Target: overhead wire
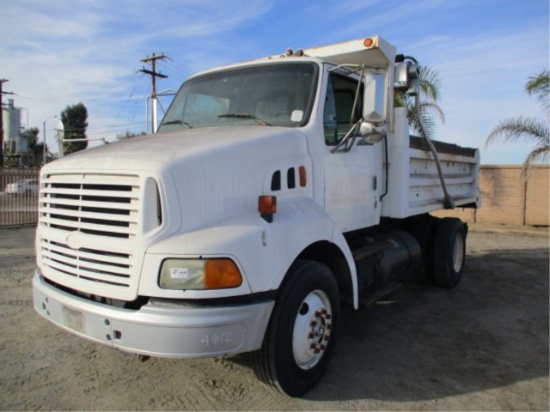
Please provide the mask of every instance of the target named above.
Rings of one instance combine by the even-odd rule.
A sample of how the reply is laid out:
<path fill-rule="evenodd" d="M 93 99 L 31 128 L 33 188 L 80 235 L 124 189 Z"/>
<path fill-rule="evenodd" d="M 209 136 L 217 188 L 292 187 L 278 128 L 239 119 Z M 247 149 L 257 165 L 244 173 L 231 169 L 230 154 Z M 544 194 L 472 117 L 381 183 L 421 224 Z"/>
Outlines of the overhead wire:
<path fill-rule="evenodd" d="M 122 81 L 129 78 L 132 80 L 133 86 L 129 94 L 124 98 L 118 98 L 125 101 L 118 108 L 116 116 L 108 126 L 95 126 L 86 128 L 87 135 L 114 134 L 124 133 L 130 128 L 138 131 L 144 127 L 143 121 L 137 122 L 135 120 L 138 115 L 139 105 L 139 101 L 147 98 L 147 95 L 136 92 L 140 86 L 136 79 L 137 72 L 120 77 L 117 81 L 104 85 L 73 93 L 43 96 L 31 96 L 19 95 L 20 98 L 29 100 L 40 101 L 61 101 L 76 97 L 82 100 L 91 101 L 102 100 L 108 98 L 112 101 L 119 100 L 111 95 L 108 91 L 124 86 Z M 169 86 L 167 90 L 176 90 L 193 72 L 189 67 L 168 57 L 166 61 L 162 61 L 161 69 L 168 74 L 175 86 Z M 170 95 L 166 96 L 161 96 L 165 101 L 173 96 Z M 67 134 L 77 130 L 66 131 Z M 118 123 L 123 121 L 126 120 L 126 123 Z"/>

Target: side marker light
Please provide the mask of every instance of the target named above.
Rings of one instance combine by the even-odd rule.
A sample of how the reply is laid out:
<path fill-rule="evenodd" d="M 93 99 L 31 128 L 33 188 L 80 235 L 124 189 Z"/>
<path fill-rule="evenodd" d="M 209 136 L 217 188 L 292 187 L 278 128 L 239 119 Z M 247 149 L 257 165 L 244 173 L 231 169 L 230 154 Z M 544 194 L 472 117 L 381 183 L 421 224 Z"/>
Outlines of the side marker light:
<path fill-rule="evenodd" d="M 277 210 L 277 197 L 268 195 L 260 195 L 258 199 L 258 211 L 260 212 L 261 216 L 266 222 L 271 223 L 273 220 L 273 215 Z"/>

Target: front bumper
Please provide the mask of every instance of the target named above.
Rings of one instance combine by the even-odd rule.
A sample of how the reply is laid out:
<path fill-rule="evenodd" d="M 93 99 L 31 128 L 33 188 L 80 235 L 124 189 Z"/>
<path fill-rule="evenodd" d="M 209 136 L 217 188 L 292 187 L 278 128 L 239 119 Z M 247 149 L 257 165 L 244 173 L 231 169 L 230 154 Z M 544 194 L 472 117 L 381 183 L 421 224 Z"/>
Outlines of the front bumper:
<path fill-rule="evenodd" d="M 35 311 L 56 325 L 80 336 L 121 350 L 139 354 L 162 357 L 187 358 L 217 356 L 253 351 L 260 348 L 274 303 L 270 301 L 240 305 L 234 305 L 210 307 L 192 307 L 180 305 L 159 306 L 149 303 L 137 310 L 131 310 L 113 307 L 74 296 L 58 289 L 46 282 L 37 268 L 33 281 L 33 299 Z"/>

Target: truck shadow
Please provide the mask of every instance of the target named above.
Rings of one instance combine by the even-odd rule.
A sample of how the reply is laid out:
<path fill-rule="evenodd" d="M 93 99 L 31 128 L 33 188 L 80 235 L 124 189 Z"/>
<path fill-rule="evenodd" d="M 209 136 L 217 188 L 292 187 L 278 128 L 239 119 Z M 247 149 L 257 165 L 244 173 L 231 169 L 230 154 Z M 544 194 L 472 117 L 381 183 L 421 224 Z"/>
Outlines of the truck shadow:
<path fill-rule="evenodd" d="M 525 250 L 488 250 L 484 255 L 469 256 L 461 284 L 452 291 L 410 283 L 393 296 L 369 308 L 356 311 L 346 307 L 342 313 L 342 324 L 338 347 L 330 367 L 321 383 L 304 397 L 310 400 L 321 401 L 369 399 L 399 401 L 428 400 L 504 387 L 516 383 L 549 375 L 549 320 L 548 249 L 529 249 Z"/>

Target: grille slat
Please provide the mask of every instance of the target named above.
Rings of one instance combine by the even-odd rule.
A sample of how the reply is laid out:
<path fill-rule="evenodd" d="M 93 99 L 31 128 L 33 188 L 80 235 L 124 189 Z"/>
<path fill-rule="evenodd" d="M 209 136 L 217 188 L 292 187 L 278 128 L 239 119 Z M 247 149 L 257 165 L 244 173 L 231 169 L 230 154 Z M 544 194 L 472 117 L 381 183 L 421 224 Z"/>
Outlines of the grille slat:
<path fill-rule="evenodd" d="M 84 199 L 79 196 L 70 196 L 62 197 L 57 195 L 49 194 L 46 198 L 46 193 L 42 193 L 42 198 L 40 199 L 40 203 L 46 206 L 55 207 L 69 206 L 74 207 L 84 207 L 97 208 L 114 209 L 135 210 L 138 204 L 137 199 L 131 199 L 124 202 L 120 202 L 120 198 L 113 197 L 109 198 L 105 197 L 103 201 L 100 201 L 88 199 Z"/>
<path fill-rule="evenodd" d="M 101 220 L 117 222 L 133 223 L 137 224 L 137 212 L 128 214 L 124 213 L 119 213 L 115 210 L 90 211 L 88 210 L 64 209 L 48 207 L 44 207 L 40 210 L 44 213 L 56 218 L 63 219 L 72 220 L 71 217 Z"/>
<path fill-rule="evenodd" d="M 129 283 L 127 278 L 89 271 L 83 268 L 71 266 L 56 260 L 52 260 L 45 258 L 43 262 L 50 267 L 68 275 L 90 281 L 125 287 L 129 287 Z"/>
<path fill-rule="evenodd" d="M 73 255 L 74 256 L 81 259 L 98 260 L 108 265 L 124 265 L 129 267 L 130 255 L 121 253 L 108 252 L 96 250 L 90 250 L 86 249 L 74 250 L 69 249 L 66 245 L 46 242 L 42 242 L 41 246 L 43 251 L 49 251 L 53 253 Z"/>
<path fill-rule="evenodd" d="M 126 235 L 135 234 L 138 225 L 126 225 L 126 227 L 120 227 L 117 225 L 108 225 L 91 222 L 88 223 L 82 220 L 82 219 L 78 221 L 66 219 L 62 219 L 50 217 L 43 217 L 40 221 L 54 227 L 62 227 L 69 231 L 74 230 L 78 230 L 86 233 L 90 233 L 92 232 L 96 234 L 103 233 L 107 236 L 118 237 L 116 234 Z"/>
<path fill-rule="evenodd" d="M 94 265 L 72 259 L 68 259 L 64 256 L 62 261 L 55 256 L 51 256 L 45 255 L 46 261 L 54 262 L 59 269 L 63 268 L 66 270 L 72 270 L 73 274 L 78 277 L 90 276 L 94 276 L 99 280 L 109 281 L 115 278 L 119 279 L 121 284 L 126 284 L 129 277 L 129 274 L 118 273 L 114 271 L 107 271 L 106 268 L 99 265 Z M 110 269 L 116 269 L 115 267 Z"/>
<path fill-rule="evenodd" d="M 130 266 L 125 267 L 121 265 L 115 266 L 102 263 L 94 259 L 87 259 L 76 256 L 72 256 L 67 252 L 62 253 L 50 251 L 51 252 L 44 251 L 43 256 L 54 261 L 59 261 L 68 266 L 75 267 L 84 268 L 95 271 L 98 273 L 108 273 L 116 276 L 129 277 L 130 275 Z"/>
<path fill-rule="evenodd" d="M 126 189 L 120 192 L 113 191 L 111 187 L 105 190 L 96 190 L 76 189 L 62 189 L 53 187 L 51 188 L 45 188 L 43 191 L 44 194 L 51 194 L 62 197 L 63 196 L 73 196 L 84 197 L 88 196 L 92 197 L 96 196 L 99 197 L 119 199 L 127 199 L 132 197 L 128 194 L 132 192 L 132 187 L 128 186 Z"/>

